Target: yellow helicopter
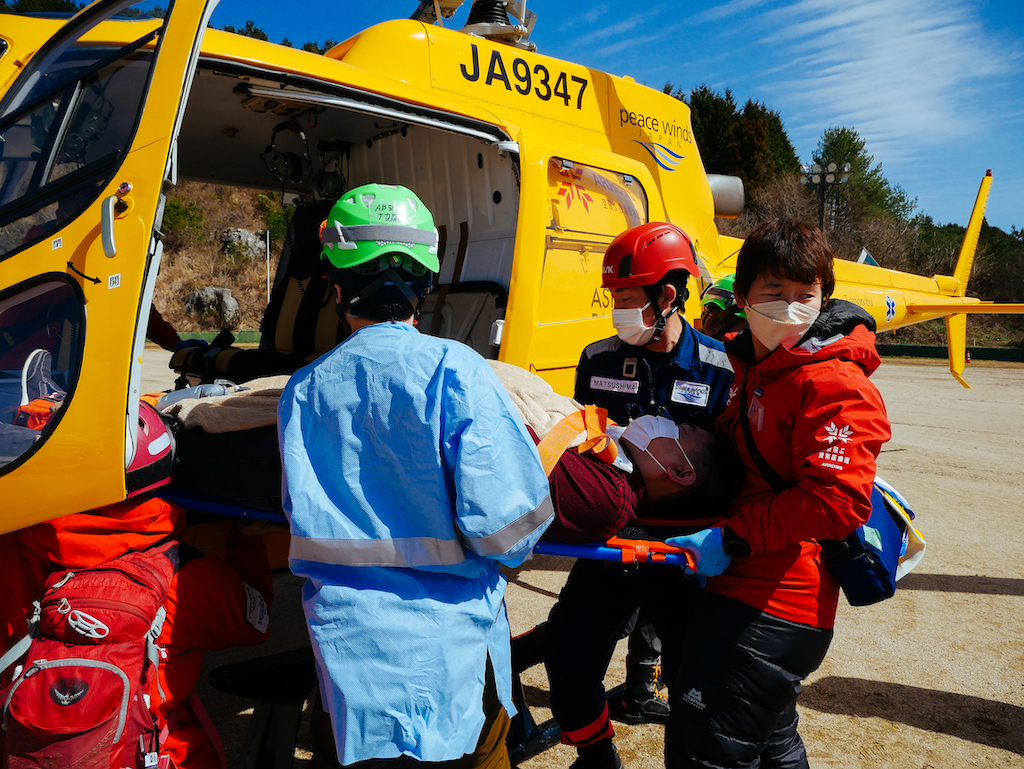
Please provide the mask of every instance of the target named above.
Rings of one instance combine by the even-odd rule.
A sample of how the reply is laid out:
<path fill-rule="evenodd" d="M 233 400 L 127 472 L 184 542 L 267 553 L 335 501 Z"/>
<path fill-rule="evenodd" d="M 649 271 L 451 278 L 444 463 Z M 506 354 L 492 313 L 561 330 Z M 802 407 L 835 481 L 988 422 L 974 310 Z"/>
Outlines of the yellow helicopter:
<path fill-rule="evenodd" d="M 741 180 L 706 173 L 693 138 L 687 105 L 631 80 L 539 54 L 528 40 L 535 18 L 517 2 L 508 6 L 520 23 L 471 16 L 462 30 L 442 26 L 461 3 L 424 0 L 412 18 L 369 27 L 320 55 L 207 28 L 213 2 L 178 0 L 164 19 L 145 16 L 146 2 L 98 0 L 68 21 L 0 14 L 0 469 L 0 533 L 126 499 L 128 470 L 137 459 L 141 369 L 148 317 L 163 251 L 160 229 L 166 194 L 181 178 L 284 193 L 298 204 L 282 263 L 293 267 L 319 251 L 317 232 L 323 207 L 349 187 L 371 182 L 399 183 L 414 189 L 434 214 L 444 242 L 440 277 L 420 322 L 421 330 L 463 340 L 485 355 L 535 371 L 560 392 L 571 393 L 575 366 L 585 344 L 612 335 L 610 295 L 599 287 L 603 252 L 614 235 L 645 221 L 672 221 L 691 235 L 709 282 L 732 270 L 741 240 L 720 236 L 714 220 L 743 212 Z M 1023 311 L 965 297 L 990 177 L 985 177 L 955 274 L 928 278 L 850 262 L 837 263 L 837 295 L 867 307 L 883 330 L 940 317 L 948 319 L 951 371 L 962 381 L 966 313 Z M 337 342 L 337 320 L 320 276 L 297 269 L 278 271 L 260 351 L 313 358 Z M 51 408 L 27 426 L 25 377 L 42 372 L 61 393 Z M 699 285 L 686 308 L 689 319 L 699 318 Z"/>

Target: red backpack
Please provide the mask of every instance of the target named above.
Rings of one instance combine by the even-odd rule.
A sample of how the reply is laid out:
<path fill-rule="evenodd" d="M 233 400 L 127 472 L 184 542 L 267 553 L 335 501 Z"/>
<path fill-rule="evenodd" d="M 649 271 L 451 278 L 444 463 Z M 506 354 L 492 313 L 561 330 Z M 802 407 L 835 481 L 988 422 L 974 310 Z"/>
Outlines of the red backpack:
<path fill-rule="evenodd" d="M 4 740 L 3 769 L 59 766 L 63 769 L 156 769 L 159 764 L 159 732 L 150 709 L 150 691 L 156 679 L 157 656 L 155 642 L 160 633 L 164 615 L 163 604 L 178 561 L 176 541 L 139 552 L 129 552 L 98 567 L 58 570 L 49 575 L 43 599 L 36 603 L 27 655 L 10 685 L 2 692 Z"/>

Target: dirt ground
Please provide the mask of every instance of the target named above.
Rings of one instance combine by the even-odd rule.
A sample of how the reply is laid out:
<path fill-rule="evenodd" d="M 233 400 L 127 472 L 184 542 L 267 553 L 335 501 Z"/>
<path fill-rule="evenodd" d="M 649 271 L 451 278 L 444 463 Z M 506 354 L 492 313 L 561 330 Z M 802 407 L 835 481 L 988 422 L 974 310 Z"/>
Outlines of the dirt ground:
<path fill-rule="evenodd" d="M 944 361 L 910 361 L 887 359 L 874 377 L 886 403 L 894 434 L 879 458 L 879 473 L 897 487 L 913 505 L 929 548 L 921 565 L 901 582 L 895 598 L 871 607 L 850 608 L 841 598 L 834 643 L 822 667 L 807 680 L 799 704 L 802 732 L 813 767 L 872 768 L 1024 767 L 1024 652 L 1021 647 L 1024 607 L 1024 538 L 1017 529 L 1024 504 L 1024 479 L 1018 467 L 1024 452 L 1024 365 L 974 361 L 964 374 L 974 389 L 964 389 L 950 376 Z M 566 576 L 571 559 L 538 556 L 510 574 L 507 601 L 513 632 L 518 634 L 544 620 Z M 298 597 L 301 582 L 287 573 L 278 573 L 271 640 L 258 654 L 302 646 L 305 630 Z M 200 693 L 224 737 L 232 769 L 238 767 L 253 702 L 215 691 L 204 683 Z M 617 742 L 627 767 L 635 769 L 662 766 L 663 727 L 617 725 Z M 526 671 L 522 678 L 535 720 L 547 720 L 547 685 L 542 665 Z M 520 765 L 527 769 L 568 767 L 576 753 L 560 744 Z M 150 390 L 171 386 L 160 351 L 147 356 L 146 380 Z M 234 650 L 208 654 L 207 670 L 254 654 Z M 605 682 L 608 688 L 622 681 L 625 649 L 622 641 Z M 295 767 L 307 765 L 308 734 L 300 732 Z"/>

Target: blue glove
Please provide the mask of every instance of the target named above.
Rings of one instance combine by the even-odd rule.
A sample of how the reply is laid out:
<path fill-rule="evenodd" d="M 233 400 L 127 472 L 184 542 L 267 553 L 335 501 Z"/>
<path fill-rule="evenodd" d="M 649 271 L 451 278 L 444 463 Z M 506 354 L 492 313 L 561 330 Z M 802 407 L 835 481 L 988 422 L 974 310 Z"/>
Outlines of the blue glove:
<path fill-rule="evenodd" d="M 175 346 L 175 352 L 176 352 L 187 347 L 196 347 L 205 348 L 209 347 L 209 343 L 203 339 L 193 338 L 191 339 L 183 340 Z"/>
<path fill-rule="evenodd" d="M 685 549 L 693 555 L 696 562 L 696 574 L 704 576 L 716 576 L 724 572 L 731 562 L 731 558 L 723 551 L 722 530 L 719 526 L 702 530 L 693 534 L 675 537 L 665 540 L 665 544 Z"/>

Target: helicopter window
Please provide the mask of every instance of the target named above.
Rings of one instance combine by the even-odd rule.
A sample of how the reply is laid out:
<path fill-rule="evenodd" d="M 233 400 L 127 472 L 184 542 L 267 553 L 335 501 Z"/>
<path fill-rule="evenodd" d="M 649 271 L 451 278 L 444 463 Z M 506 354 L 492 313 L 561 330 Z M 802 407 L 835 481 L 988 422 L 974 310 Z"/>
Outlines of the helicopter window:
<path fill-rule="evenodd" d="M 154 58 L 152 49 L 143 47 L 152 42 L 157 32 L 152 30 L 124 48 L 72 46 L 47 61 L 45 71 L 32 72 L 21 95 L 13 93 L 5 118 L 0 121 L 0 260 L 55 231 L 86 208 L 110 179 L 129 145 L 136 125 Z"/>
<path fill-rule="evenodd" d="M 77 286 L 63 279 L 52 279 L 27 287 L 16 288 L 14 294 L 0 300 L 0 474 L 12 468 L 18 459 L 29 456 L 52 431 L 60 417 L 79 370 L 84 304 Z"/>
<path fill-rule="evenodd" d="M 540 323 L 557 323 L 590 319 L 610 312 L 611 304 L 610 296 L 600 288 L 602 262 L 605 250 L 613 238 L 629 228 L 648 221 L 648 200 L 642 184 L 633 176 L 591 166 L 553 156 L 548 163 L 549 221 L 546 231 L 544 271 L 541 284 Z"/>
<path fill-rule="evenodd" d="M 648 214 L 646 193 L 633 176 L 597 168 L 562 158 L 551 158 L 548 165 L 548 181 L 553 203 L 553 218 L 549 229 L 556 239 L 572 238 L 574 233 L 589 236 L 615 236 L 627 229 L 647 221 Z"/>

